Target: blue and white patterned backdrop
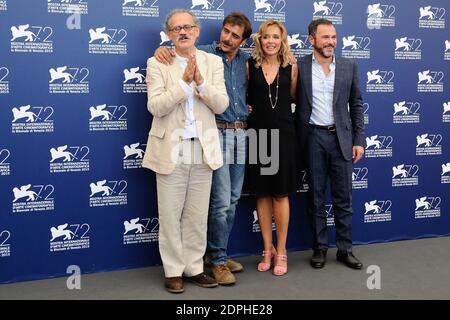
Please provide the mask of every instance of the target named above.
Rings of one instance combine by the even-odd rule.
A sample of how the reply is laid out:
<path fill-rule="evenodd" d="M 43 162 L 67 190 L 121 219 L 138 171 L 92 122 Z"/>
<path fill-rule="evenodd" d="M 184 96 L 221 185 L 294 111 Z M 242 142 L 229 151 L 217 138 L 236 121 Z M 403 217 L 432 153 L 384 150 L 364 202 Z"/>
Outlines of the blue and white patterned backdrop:
<path fill-rule="evenodd" d="M 366 157 L 355 167 L 353 175 L 354 197 L 353 237 L 356 244 L 445 235 L 450 235 L 450 97 L 449 93 L 450 37 L 448 15 L 450 4 L 445 0 L 343 0 L 337 1 L 279 0 L 0 0 L 0 283 L 44 278 L 65 275 L 67 266 L 76 264 L 85 273 L 160 264 L 157 239 L 158 229 L 155 178 L 152 172 L 140 167 L 152 118 L 146 108 L 146 60 L 159 45 L 170 45 L 161 27 L 167 13 L 177 7 L 192 8 L 202 23 L 201 44 L 218 39 L 223 17 L 236 9 L 245 12 L 253 22 L 254 31 L 266 19 L 273 18 L 286 22 L 292 51 L 298 56 L 310 53 L 311 48 L 307 38 L 307 26 L 311 19 L 323 16 L 336 23 L 339 39 L 337 53 L 357 60 L 365 105 L 367 140 Z M 254 200 L 246 196 L 239 205 L 230 245 L 230 255 L 257 254 L 261 249 L 259 227 L 254 215 Z M 307 249 L 311 243 L 305 210 L 305 190 L 301 190 L 291 201 L 291 221 L 288 245 L 290 250 Z M 333 213 L 331 203 L 327 207 L 331 226 Z M 249 40 L 244 49 L 251 52 L 252 44 Z"/>

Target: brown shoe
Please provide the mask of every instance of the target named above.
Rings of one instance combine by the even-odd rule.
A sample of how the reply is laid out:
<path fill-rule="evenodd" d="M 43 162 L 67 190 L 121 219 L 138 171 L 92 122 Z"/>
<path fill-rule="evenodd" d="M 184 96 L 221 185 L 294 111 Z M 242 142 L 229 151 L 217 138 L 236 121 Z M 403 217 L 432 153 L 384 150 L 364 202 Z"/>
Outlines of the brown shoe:
<path fill-rule="evenodd" d="M 244 271 L 242 270 L 244 269 L 242 264 L 230 258 L 227 258 L 227 260 L 226 264 L 232 273 L 236 273 Z M 204 258 L 204 264 L 207 268 L 211 268 L 213 266 L 211 262 L 211 258 L 209 256 L 205 255 Z"/>
<path fill-rule="evenodd" d="M 226 265 L 232 273 L 236 273 L 244 271 L 242 270 L 244 269 L 242 264 L 230 258 L 228 258 Z"/>
<path fill-rule="evenodd" d="M 183 281 L 181 277 L 166 277 L 165 280 L 164 284 L 167 291 L 171 293 L 180 293 L 184 292 L 184 290 Z"/>
<path fill-rule="evenodd" d="M 197 285 L 201 287 L 208 288 L 217 287 L 218 285 L 218 283 L 211 277 L 202 272 L 202 273 L 199 274 L 191 277 L 185 277 L 187 280 L 192 282 Z"/>
<path fill-rule="evenodd" d="M 235 277 L 225 263 L 217 266 L 211 266 L 211 270 L 217 282 L 221 285 L 231 285 L 235 283 L 236 281 Z"/>

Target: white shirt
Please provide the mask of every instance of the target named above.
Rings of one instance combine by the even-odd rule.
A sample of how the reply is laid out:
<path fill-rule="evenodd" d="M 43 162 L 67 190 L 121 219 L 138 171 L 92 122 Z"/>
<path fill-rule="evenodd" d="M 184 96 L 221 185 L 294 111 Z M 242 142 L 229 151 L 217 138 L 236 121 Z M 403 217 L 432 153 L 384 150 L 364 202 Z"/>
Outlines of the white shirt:
<path fill-rule="evenodd" d="M 189 85 L 184 82 L 183 79 L 179 79 L 179 83 L 188 98 L 185 103 L 184 107 L 185 117 L 185 124 L 183 136 L 183 139 L 198 138 L 198 135 L 196 125 L 196 121 L 194 113 L 194 91 L 195 87 L 200 93 L 202 90 L 206 82 L 205 79 L 201 85 L 195 86 L 195 82 L 193 82 Z M 184 73 L 187 63 L 188 59 L 180 56 L 177 53 L 176 59 L 180 66 L 182 74 Z"/>
<path fill-rule="evenodd" d="M 333 56 L 333 60 L 330 66 L 330 73 L 326 76 L 323 70 L 321 64 L 318 63 L 313 52 L 312 61 L 312 111 L 309 123 L 313 124 L 326 126 L 335 124 L 333 113 L 333 96 L 335 80 L 335 68 L 336 70 L 335 56 Z"/>

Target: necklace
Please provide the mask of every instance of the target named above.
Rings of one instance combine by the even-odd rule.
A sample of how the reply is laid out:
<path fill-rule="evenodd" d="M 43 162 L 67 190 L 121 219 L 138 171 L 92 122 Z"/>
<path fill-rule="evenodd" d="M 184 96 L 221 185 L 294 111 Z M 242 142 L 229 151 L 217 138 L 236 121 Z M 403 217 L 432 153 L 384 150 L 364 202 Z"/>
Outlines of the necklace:
<path fill-rule="evenodd" d="M 269 96 L 270 103 L 273 110 L 276 107 L 278 99 L 278 95 L 279 81 L 279 70 L 278 70 L 276 78 L 276 89 L 275 100 L 274 104 L 272 101 L 271 88 L 271 84 L 268 84 Z"/>

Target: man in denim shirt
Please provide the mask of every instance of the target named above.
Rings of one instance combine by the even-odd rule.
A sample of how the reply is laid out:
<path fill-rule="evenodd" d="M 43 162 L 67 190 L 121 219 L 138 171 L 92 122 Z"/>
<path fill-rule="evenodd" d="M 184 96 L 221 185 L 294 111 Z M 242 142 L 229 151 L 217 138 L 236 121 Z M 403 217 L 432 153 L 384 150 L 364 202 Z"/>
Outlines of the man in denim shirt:
<path fill-rule="evenodd" d="M 233 225 L 236 206 L 240 196 L 244 178 L 246 153 L 246 121 L 248 114 L 246 102 L 246 62 L 250 56 L 239 47 L 250 37 L 252 31 L 250 21 L 243 13 L 233 12 L 224 18 L 219 43 L 214 42 L 209 45 L 197 46 L 198 49 L 221 56 L 224 64 L 224 75 L 226 87 L 229 98 L 229 106 L 224 113 L 215 116 L 223 155 L 224 165 L 213 172 L 211 196 L 208 218 L 208 227 L 206 259 L 217 282 L 222 285 L 229 285 L 234 284 L 236 280 L 232 272 L 238 272 L 243 270 L 243 266 L 227 256 L 228 239 Z M 158 61 L 170 64 L 174 55 L 171 50 L 162 47 L 155 50 L 155 56 Z"/>

